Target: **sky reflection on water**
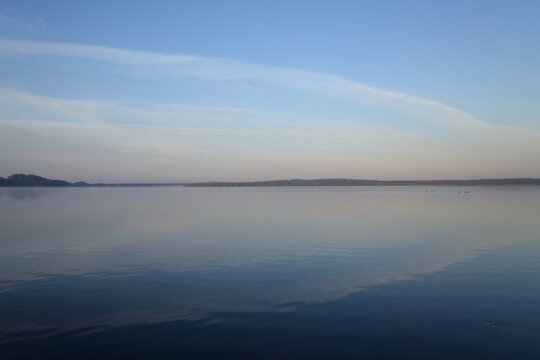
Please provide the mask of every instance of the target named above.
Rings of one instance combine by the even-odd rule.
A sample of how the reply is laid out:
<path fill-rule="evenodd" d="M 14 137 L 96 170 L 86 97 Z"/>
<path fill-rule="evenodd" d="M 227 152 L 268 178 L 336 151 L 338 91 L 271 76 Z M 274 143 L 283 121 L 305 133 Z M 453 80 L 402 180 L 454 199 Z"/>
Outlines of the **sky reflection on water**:
<path fill-rule="evenodd" d="M 0 352 L 13 356 L 30 343 L 39 348 L 55 341 L 81 349 L 111 333 L 121 343 L 126 340 L 116 332 L 127 331 L 132 338 L 144 333 L 148 342 L 157 342 L 164 353 L 188 354 L 191 348 L 195 357 L 205 357 L 205 351 L 221 349 L 226 356 L 259 356 L 269 342 L 298 357 L 310 355 L 302 346 L 331 355 L 331 338 L 339 335 L 351 341 L 343 355 L 360 355 L 361 349 L 350 344 L 378 344 L 390 335 L 432 339 L 423 341 L 425 350 L 442 339 L 454 339 L 454 349 L 477 347 L 477 359 L 492 352 L 482 347 L 494 339 L 511 339 L 508 349 L 522 347 L 521 355 L 527 357 L 539 335 L 538 315 L 540 268 L 540 189 L 534 187 L 465 189 L 450 187 L 196 189 L 173 187 L 157 188 L 0 189 L 2 239 L 0 245 Z M 183 336 L 182 348 L 167 347 L 160 325 L 179 336 L 188 329 L 206 339 L 215 330 L 236 344 L 221 345 L 217 339 L 207 348 Z M 239 339 L 254 327 L 263 332 L 252 338 L 263 343 L 246 352 Z M 400 341 L 393 346 L 395 352 L 404 347 L 418 355 L 418 350 Z M 327 342 L 313 343 L 313 335 L 325 333 Z M 73 340 L 67 331 L 76 331 L 79 340 Z M 372 342 L 357 342 L 360 334 Z M 301 341 L 293 347 L 291 337 Z"/>

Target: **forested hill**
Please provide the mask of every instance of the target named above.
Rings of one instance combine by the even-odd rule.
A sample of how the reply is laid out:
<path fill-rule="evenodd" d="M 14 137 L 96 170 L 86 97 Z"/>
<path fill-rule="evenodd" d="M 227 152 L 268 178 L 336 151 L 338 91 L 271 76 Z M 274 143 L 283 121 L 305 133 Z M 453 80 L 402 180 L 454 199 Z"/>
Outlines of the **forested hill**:
<path fill-rule="evenodd" d="M 5 178 L 0 177 L 0 186 L 71 186 L 71 183 L 63 180 L 55 180 L 49 179 L 35 175 L 18 174 L 14 174 Z"/>
<path fill-rule="evenodd" d="M 0 186 L 7 186 L 28 187 L 32 186 L 41 187 L 69 187 L 67 186 L 76 187 L 134 187 L 157 186 L 173 186 L 184 185 L 181 183 L 96 183 L 92 184 L 84 182 L 76 182 L 72 183 L 64 180 L 54 180 L 35 175 L 19 174 L 15 174 L 4 178 L 0 177 Z"/>

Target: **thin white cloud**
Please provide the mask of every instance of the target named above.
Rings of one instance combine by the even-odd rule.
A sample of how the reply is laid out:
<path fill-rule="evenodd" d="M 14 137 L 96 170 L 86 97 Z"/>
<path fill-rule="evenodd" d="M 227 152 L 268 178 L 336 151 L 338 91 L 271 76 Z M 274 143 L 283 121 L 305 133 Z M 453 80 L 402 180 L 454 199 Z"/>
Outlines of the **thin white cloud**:
<path fill-rule="evenodd" d="M 45 29 L 47 29 L 47 22 L 42 18 L 37 18 L 33 21 L 22 20 L 22 19 L 7 15 L 6 13 L 0 11 L 0 33 L 4 33 L 13 32 L 17 33 L 39 35 L 45 33 L 51 33 Z"/>
<path fill-rule="evenodd" d="M 531 161 L 540 150 L 540 138 L 537 133 L 491 125 L 469 126 L 469 133 L 449 136 L 448 132 L 438 133 L 429 130 L 415 129 L 400 131 L 394 129 L 370 125 L 310 118 L 297 115 L 238 108 L 189 106 L 177 104 L 141 103 L 131 103 L 129 107 L 89 100 L 71 100 L 51 98 L 12 90 L 0 90 L 0 129 L 17 129 L 37 133 L 61 135 L 66 138 L 80 138 L 86 141 L 107 142 L 110 149 L 145 149 L 144 155 L 153 159 L 192 156 L 194 160 L 204 158 L 220 159 L 225 164 L 235 158 L 257 157 L 262 163 L 270 161 L 277 155 L 292 161 L 294 152 L 298 164 L 317 157 L 319 163 L 325 161 L 330 167 L 338 161 L 354 164 L 369 158 L 375 162 L 364 167 L 384 168 L 395 168 L 398 158 L 409 170 L 418 166 L 417 173 L 426 168 L 441 168 L 442 164 L 452 163 L 455 169 L 465 166 L 489 167 L 495 175 L 497 167 L 508 169 L 519 161 Z M 538 170 L 537 165 L 529 168 L 535 174 Z M 526 169 L 521 165 L 521 173 L 526 174 Z M 183 144 L 181 149 L 175 144 Z M 29 150 L 35 145 L 28 145 Z M 186 152 L 186 146 L 191 150 Z"/>
<path fill-rule="evenodd" d="M 181 132 L 208 134 L 218 134 L 224 136 L 244 136 L 283 139 L 283 137 L 294 138 L 304 141 L 326 142 L 345 141 L 356 143 L 360 141 L 369 141 L 381 136 L 387 139 L 409 137 L 419 130 L 398 131 L 384 127 L 308 117 L 292 114 L 251 109 L 222 107 L 192 106 L 179 104 L 139 103 L 129 106 L 112 104 L 89 100 L 70 100 L 53 98 L 7 89 L 0 89 L 0 123 L 24 126 L 41 127 L 89 128 L 112 129 L 149 134 L 150 130 L 164 135 Z M 34 119 L 34 114 L 39 114 L 39 120 Z"/>
<path fill-rule="evenodd" d="M 254 79 L 305 92 L 321 94 L 351 100 L 356 102 L 372 104 L 393 108 L 428 122 L 454 128 L 462 128 L 471 125 L 487 124 L 464 112 L 438 102 L 398 92 L 376 88 L 338 76 L 296 69 L 261 65 L 244 61 L 216 58 L 169 54 L 121 49 L 81 44 L 37 41 L 19 41 L 0 39 L 0 55 L 7 56 L 42 55 L 51 55 L 98 60 L 120 65 L 125 65 L 137 68 L 143 73 L 152 74 L 163 74 L 168 76 L 191 77 L 222 80 L 227 79 Z"/>

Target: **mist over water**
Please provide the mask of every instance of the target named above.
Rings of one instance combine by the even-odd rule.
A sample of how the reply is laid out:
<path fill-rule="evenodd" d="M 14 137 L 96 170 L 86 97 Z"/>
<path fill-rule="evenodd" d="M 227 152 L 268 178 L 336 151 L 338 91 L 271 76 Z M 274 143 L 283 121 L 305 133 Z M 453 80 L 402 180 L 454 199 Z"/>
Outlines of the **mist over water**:
<path fill-rule="evenodd" d="M 128 358 L 139 357 L 240 358 L 359 358 L 367 354 L 373 358 L 501 358 L 532 359 L 540 353 L 540 201 L 540 187 L 352 187 L 234 188 L 24 188 L 0 189 L 0 351 L 1 358 Z"/>

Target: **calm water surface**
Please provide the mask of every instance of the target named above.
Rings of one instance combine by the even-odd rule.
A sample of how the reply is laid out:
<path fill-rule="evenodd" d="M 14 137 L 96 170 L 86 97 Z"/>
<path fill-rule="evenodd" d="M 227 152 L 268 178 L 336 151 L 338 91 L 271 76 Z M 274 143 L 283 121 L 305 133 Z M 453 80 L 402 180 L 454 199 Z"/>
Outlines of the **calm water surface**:
<path fill-rule="evenodd" d="M 207 188 L 158 187 L 154 188 L 2 188 L 0 192 L 0 359 L 55 358 L 191 358 L 253 358 L 478 359 L 540 359 L 540 187 L 395 187 Z"/>

